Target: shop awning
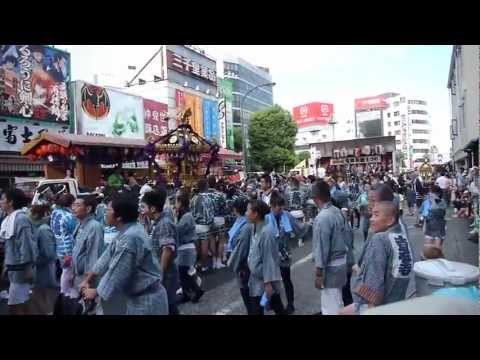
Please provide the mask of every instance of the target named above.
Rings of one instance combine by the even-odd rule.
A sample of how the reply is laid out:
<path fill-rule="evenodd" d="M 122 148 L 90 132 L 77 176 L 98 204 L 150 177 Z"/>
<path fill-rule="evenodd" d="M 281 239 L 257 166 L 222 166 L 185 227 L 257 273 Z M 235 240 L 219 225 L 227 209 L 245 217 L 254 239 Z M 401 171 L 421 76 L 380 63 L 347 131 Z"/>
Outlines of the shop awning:
<path fill-rule="evenodd" d="M 142 139 L 136 139 L 114 138 L 89 136 L 85 135 L 65 134 L 57 134 L 45 132 L 42 132 L 40 136 L 28 143 L 22 148 L 21 152 L 22 156 L 27 154 L 38 145 L 43 142 L 55 144 L 65 147 L 76 146 L 109 147 L 132 148 L 144 148 L 146 145 L 146 141 Z"/>
<path fill-rule="evenodd" d="M 478 144 L 479 140 L 477 137 L 477 139 L 471 140 L 462 150 L 465 152 L 471 152 L 475 150 L 475 148 L 478 148 Z"/>
<path fill-rule="evenodd" d="M 45 162 L 33 162 L 22 156 L 16 156 L 12 155 L 10 156 L 6 155 L 2 155 L 2 157 L 0 160 L 0 171 L 3 172 L 42 172 Z"/>
<path fill-rule="evenodd" d="M 223 148 L 221 148 L 218 154 L 220 158 L 225 159 L 242 160 L 242 155 L 241 153 L 237 153 L 231 150 Z"/>

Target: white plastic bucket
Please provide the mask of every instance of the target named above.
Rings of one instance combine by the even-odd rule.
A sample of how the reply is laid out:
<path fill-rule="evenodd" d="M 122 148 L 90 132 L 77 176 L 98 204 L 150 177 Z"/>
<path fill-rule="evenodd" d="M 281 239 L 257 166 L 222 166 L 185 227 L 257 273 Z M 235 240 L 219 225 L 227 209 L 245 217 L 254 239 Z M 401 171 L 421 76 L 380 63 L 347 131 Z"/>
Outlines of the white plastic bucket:
<path fill-rule="evenodd" d="M 480 275 L 480 270 L 476 267 L 468 264 L 441 259 L 432 259 L 418 262 L 414 264 L 414 270 L 416 277 L 416 296 L 424 296 L 432 294 L 437 289 L 449 287 L 461 287 L 476 286 Z"/>

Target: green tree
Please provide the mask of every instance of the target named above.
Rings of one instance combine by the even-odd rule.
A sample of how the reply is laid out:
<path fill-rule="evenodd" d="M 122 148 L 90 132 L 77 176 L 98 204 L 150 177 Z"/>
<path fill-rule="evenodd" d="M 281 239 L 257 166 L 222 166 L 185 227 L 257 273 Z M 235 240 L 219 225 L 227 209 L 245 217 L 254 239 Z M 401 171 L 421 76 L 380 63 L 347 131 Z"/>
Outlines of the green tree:
<path fill-rule="evenodd" d="M 234 141 L 234 151 L 237 152 L 242 152 L 243 140 L 242 128 L 240 127 L 234 127 L 233 131 Z"/>
<path fill-rule="evenodd" d="M 276 104 L 275 106 L 259 111 L 253 114 L 250 119 L 249 130 L 248 134 L 250 147 L 249 151 L 250 163 L 259 166 L 264 170 L 268 168 L 283 171 L 284 165 L 288 170 L 295 165 L 296 157 L 294 150 L 295 139 L 297 131 L 297 125 L 292 119 L 291 114 Z"/>

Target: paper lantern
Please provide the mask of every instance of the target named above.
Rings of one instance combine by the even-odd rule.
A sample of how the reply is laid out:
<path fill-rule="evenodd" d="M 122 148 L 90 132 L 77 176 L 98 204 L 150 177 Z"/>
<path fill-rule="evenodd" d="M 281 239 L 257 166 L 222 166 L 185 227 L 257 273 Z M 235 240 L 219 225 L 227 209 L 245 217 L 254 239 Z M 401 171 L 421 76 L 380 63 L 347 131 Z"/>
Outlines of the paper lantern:
<path fill-rule="evenodd" d="M 51 144 L 47 145 L 47 151 L 50 155 L 51 154 L 55 153 L 55 146 L 54 144 Z"/>
<path fill-rule="evenodd" d="M 59 153 L 63 156 L 67 156 L 68 154 L 68 149 L 62 146 L 61 146 L 59 150 Z"/>
<path fill-rule="evenodd" d="M 37 156 L 34 154 L 28 154 L 27 157 L 30 161 L 35 162 L 37 160 Z"/>
<path fill-rule="evenodd" d="M 44 144 L 46 145 L 41 145 L 41 147 L 40 147 L 44 156 L 45 155 L 48 153 L 49 149 L 49 145 Z"/>
<path fill-rule="evenodd" d="M 37 147 L 35 151 L 35 155 L 38 157 L 41 157 L 42 156 L 42 152 L 41 147 Z"/>

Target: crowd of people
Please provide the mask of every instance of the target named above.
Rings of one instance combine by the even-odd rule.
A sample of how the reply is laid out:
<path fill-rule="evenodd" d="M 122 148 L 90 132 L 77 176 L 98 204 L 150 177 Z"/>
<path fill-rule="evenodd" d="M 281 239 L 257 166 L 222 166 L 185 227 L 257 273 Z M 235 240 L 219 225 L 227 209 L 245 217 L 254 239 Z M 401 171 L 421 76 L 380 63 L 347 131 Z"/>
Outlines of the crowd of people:
<path fill-rule="evenodd" d="M 75 198 L 66 192 L 33 205 L 20 189 L 7 190 L 0 197 L 1 216 L 0 243 L 3 250 L 3 277 L 9 281 L 8 302 L 10 314 L 103 314 L 108 302 L 124 301 L 126 314 L 143 314 L 177 315 L 179 303 L 200 301 L 204 293 L 202 288 L 203 274 L 228 267 L 235 275 L 247 315 L 261 315 L 271 308 L 277 315 L 295 313 L 295 292 L 291 276 L 292 246 L 302 246 L 311 230 L 315 280 L 313 286 L 320 290 L 321 314 L 360 314 L 367 308 L 404 300 L 413 277 L 414 254 L 403 216 L 417 216 L 417 225 L 424 227 L 425 241 L 422 255 L 423 259 L 443 257 L 442 246 L 445 239 L 446 211 L 450 203 L 455 207 L 455 216 L 472 219 L 472 236 L 478 235 L 478 168 L 474 167 L 468 172 L 461 171 L 455 176 L 444 173 L 433 176 L 429 183 L 417 173 L 394 177 L 392 173 L 344 179 L 336 176 L 322 178 L 278 175 L 274 173 L 250 176 L 235 185 L 212 175 L 198 180 L 195 188 L 172 188 L 163 183 L 146 182 L 141 188 L 132 174 L 125 174 L 126 180 L 117 170 L 106 182 L 109 192 L 101 188 L 96 192 Z M 360 229 L 364 242 L 359 258 L 354 257 L 354 229 Z"/>

